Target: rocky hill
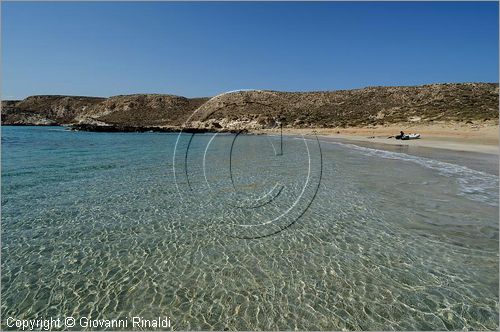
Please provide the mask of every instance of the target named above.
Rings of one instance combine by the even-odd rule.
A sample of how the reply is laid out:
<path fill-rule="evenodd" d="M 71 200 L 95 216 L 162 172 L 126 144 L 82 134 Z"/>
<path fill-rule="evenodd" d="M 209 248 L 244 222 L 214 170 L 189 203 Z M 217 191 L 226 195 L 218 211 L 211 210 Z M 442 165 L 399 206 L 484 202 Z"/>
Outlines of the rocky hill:
<path fill-rule="evenodd" d="M 89 118 L 112 125 L 137 126 L 178 126 L 182 125 L 189 115 L 210 98 L 197 98 L 189 99 L 184 97 L 171 95 L 147 94 L 139 94 L 135 95 L 126 95 L 110 97 L 99 104 L 93 106 L 86 112 L 75 118 L 82 123 Z"/>
<path fill-rule="evenodd" d="M 498 84 L 488 83 L 464 83 L 460 84 L 438 84 L 404 87 L 371 87 L 362 89 L 325 92 L 309 92 L 243 91 L 224 94 L 211 98 L 188 98 L 170 95 L 148 94 L 126 95 L 107 98 L 59 96 L 33 96 L 20 101 L 2 101 L 2 125 L 25 125 L 70 124 L 79 129 L 92 130 L 146 130 L 157 129 L 174 130 L 184 125 L 195 130 L 231 130 L 271 128 L 279 121 L 286 127 L 302 128 L 355 127 L 399 123 L 428 123 L 445 121 L 478 121 L 491 120 L 498 121 L 499 89 Z"/>
<path fill-rule="evenodd" d="M 16 102 L 12 101 L 2 102 L 2 124 L 9 124 L 11 118 L 17 119 L 22 124 L 30 124 L 29 118 L 36 118 L 43 122 L 64 124 L 74 121 L 75 117 L 86 112 L 92 106 L 101 103 L 106 98 L 73 96 L 55 96 L 31 96 L 21 101 Z M 25 122 L 24 119 L 19 113 L 25 114 L 27 118 Z"/>

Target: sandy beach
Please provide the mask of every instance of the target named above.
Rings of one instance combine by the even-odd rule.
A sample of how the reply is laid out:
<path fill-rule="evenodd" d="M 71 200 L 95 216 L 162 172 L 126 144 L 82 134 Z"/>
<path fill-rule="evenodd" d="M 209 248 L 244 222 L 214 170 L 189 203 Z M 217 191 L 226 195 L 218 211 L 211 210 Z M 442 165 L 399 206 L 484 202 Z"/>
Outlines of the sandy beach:
<path fill-rule="evenodd" d="M 336 138 L 357 142 L 370 142 L 379 144 L 383 144 L 405 146 L 413 146 L 460 151 L 475 152 L 491 154 L 499 154 L 499 128 L 498 123 L 485 121 L 480 123 L 440 123 L 429 125 L 411 125 L 405 124 L 381 126 L 375 126 L 351 128 L 318 128 L 296 129 L 283 128 L 283 134 L 290 135 L 315 135 Z M 397 135 L 402 130 L 406 133 L 418 133 L 422 135 L 420 139 L 400 141 L 391 136 Z M 254 132 L 259 134 L 272 133 L 278 133 L 276 129 L 262 130 Z"/>

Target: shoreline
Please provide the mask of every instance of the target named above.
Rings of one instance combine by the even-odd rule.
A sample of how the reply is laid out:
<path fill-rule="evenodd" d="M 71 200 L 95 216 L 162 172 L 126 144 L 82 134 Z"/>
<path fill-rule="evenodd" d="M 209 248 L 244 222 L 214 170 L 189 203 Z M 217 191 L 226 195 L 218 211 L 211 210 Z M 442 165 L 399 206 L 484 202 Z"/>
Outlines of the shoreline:
<path fill-rule="evenodd" d="M 321 138 L 330 139 L 337 139 L 356 144 L 373 144 L 389 147 L 407 149 L 413 147 L 480 153 L 495 155 L 499 155 L 499 127 L 497 123 L 488 121 L 481 124 L 446 123 L 427 125 L 418 125 L 398 124 L 383 126 L 339 128 L 283 128 L 283 135 L 290 136 L 307 136 L 316 135 Z M 56 124 L 44 125 L 31 124 L 31 126 L 61 126 L 66 127 L 70 130 L 94 132 L 161 132 L 172 133 L 179 132 L 181 128 L 156 126 L 147 127 L 143 126 L 131 126 L 75 124 L 70 125 Z M 238 130 L 234 129 L 194 128 L 182 128 L 185 133 L 212 133 L 216 132 L 233 133 L 241 133 L 259 135 L 276 135 L 280 133 L 279 128 L 267 129 L 246 129 Z M 422 138 L 410 140 L 397 140 L 393 137 L 398 134 L 401 129 L 406 133 L 420 133 Z M 26 124 L 2 124 L 2 126 L 30 126 Z"/>
<path fill-rule="evenodd" d="M 321 128 L 299 129 L 283 128 L 283 134 L 292 136 L 301 135 L 308 136 L 316 134 L 319 138 L 330 138 L 342 140 L 352 143 L 369 143 L 381 145 L 405 148 L 418 147 L 467 152 L 472 152 L 496 155 L 499 155 L 499 128 L 498 124 L 487 123 L 482 125 L 447 124 L 420 126 L 397 125 L 374 127 L 342 128 Z M 397 140 L 391 136 L 397 135 L 402 130 L 406 133 L 420 133 L 422 138 L 411 140 Z M 262 134 L 279 134 L 279 130 L 275 129 L 251 131 L 249 133 Z"/>

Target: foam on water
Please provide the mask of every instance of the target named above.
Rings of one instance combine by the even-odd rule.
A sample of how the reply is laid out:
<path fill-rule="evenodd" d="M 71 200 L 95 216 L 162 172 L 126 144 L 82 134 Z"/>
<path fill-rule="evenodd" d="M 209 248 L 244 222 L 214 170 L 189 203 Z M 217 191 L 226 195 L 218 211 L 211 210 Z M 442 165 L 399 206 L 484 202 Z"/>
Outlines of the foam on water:
<path fill-rule="evenodd" d="M 461 190 L 461 194 L 469 199 L 486 203 L 493 206 L 498 206 L 499 199 L 498 192 L 499 181 L 498 176 L 471 169 L 465 166 L 453 164 L 403 153 L 382 150 L 359 146 L 354 144 L 351 144 L 327 141 L 321 141 L 325 143 L 337 144 L 359 152 L 365 155 L 374 157 L 405 161 L 411 162 L 436 171 L 441 175 L 452 178 L 460 185 Z"/>

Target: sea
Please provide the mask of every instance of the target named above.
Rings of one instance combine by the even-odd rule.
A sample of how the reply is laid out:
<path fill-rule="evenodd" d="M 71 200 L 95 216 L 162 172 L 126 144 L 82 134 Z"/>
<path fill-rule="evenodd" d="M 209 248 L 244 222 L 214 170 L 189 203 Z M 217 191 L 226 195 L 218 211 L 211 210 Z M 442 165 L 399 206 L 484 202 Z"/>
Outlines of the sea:
<path fill-rule="evenodd" d="M 271 136 L 238 134 L 144 133 L 99 133 L 70 131 L 63 127 L 5 126 L 1 128 L 1 290 L 2 329 L 14 329 L 15 321 L 62 319 L 60 329 L 101 330 L 104 322 L 111 320 L 129 321 L 128 330 L 138 316 L 141 321 L 168 321 L 175 330 L 499 330 L 499 197 L 498 156 L 430 149 L 362 145 L 317 136 Z"/>

